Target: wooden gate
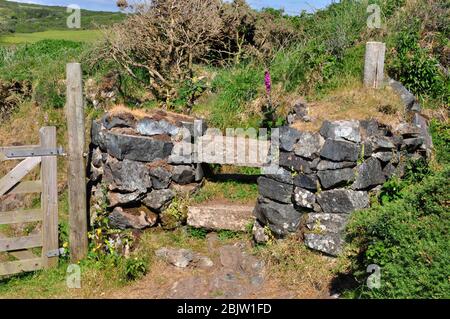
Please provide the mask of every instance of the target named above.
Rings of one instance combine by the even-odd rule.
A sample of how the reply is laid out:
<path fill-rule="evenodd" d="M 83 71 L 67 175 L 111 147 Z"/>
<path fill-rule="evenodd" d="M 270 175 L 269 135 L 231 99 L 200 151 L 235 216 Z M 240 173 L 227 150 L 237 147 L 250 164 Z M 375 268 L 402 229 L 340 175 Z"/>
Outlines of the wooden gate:
<path fill-rule="evenodd" d="M 57 156 L 60 151 L 56 146 L 56 127 L 45 127 L 40 129 L 40 145 L 24 146 L 0 147 L 0 162 L 8 160 L 23 160 L 17 166 L 4 176 L 0 178 L 0 196 L 11 194 L 41 193 L 41 209 L 35 209 L 0 212 L 0 226 L 21 223 L 42 222 L 41 234 L 22 237 L 8 238 L 0 232 L 0 252 L 5 252 L 17 260 L 0 263 L 0 276 L 52 267 L 57 265 L 59 253 L 58 238 L 58 204 L 57 181 Z M 40 181 L 20 181 L 30 172 L 40 164 Z M 30 249 L 42 247 L 41 256 L 35 255 Z"/>

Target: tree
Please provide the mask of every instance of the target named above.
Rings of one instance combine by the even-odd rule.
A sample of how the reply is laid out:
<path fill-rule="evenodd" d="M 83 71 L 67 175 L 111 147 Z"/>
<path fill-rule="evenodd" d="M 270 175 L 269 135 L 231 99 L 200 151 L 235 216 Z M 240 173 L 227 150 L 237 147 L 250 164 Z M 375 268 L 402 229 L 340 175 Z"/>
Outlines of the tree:
<path fill-rule="evenodd" d="M 121 10 L 125 10 L 129 5 L 127 1 L 128 0 L 117 0 L 116 4 L 119 9 Z"/>
<path fill-rule="evenodd" d="M 224 3 L 222 7 L 221 13 L 224 29 L 222 30 L 221 37 L 216 41 L 214 50 L 218 55 L 222 59 L 226 60 L 231 58 L 235 64 L 239 64 L 242 58 L 244 51 L 246 51 L 247 47 L 254 45 L 254 40 L 255 26 L 257 19 L 256 13 L 248 5 L 244 0 L 235 0 L 231 3 Z"/>
<path fill-rule="evenodd" d="M 254 56 L 266 58 L 272 56 L 276 50 L 288 45 L 296 31 L 291 21 L 279 12 L 268 12 L 259 13 L 250 8 L 244 0 L 235 0 L 230 3 L 223 0 L 149 0 L 132 4 L 124 0 L 120 0 L 116 3 L 122 10 L 130 13 L 125 21 L 106 31 L 104 50 L 100 58 L 110 58 L 119 64 L 124 70 L 150 88 L 153 94 L 158 100 L 167 101 L 176 97 L 180 84 L 189 82 L 194 76 L 194 67 L 196 63 L 201 63 L 221 65 L 228 63 L 238 64 L 247 57 Z"/>
<path fill-rule="evenodd" d="M 208 52 L 213 41 L 220 34 L 222 27 L 219 11 L 221 4 L 220 0 L 155 0 L 132 6 L 134 13 L 121 24 L 117 25 L 106 31 L 106 53 L 120 65 L 132 76 L 142 81 L 148 80 L 148 84 L 154 95 L 161 100 L 169 99 L 176 94 L 176 86 L 187 78 L 192 77 L 194 63 L 202 60 Z M 137 75 L 138 69 L 146 71 L 146 75 L 143 79 Z"/>

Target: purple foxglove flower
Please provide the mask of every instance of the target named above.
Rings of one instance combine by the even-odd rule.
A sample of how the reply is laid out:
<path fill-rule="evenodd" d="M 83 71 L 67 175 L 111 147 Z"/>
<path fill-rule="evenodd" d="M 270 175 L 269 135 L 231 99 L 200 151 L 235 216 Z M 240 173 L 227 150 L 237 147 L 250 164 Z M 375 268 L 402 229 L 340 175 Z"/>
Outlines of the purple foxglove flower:
<path fill-rule="evenodd" d="M 271 76 L 269 71 L 267 71 L 269 70 L 265 71 L 265 84 L 267 95 L 270 96 L 271 92 L 271 87 L 272 85 L 271 80 Z"/>

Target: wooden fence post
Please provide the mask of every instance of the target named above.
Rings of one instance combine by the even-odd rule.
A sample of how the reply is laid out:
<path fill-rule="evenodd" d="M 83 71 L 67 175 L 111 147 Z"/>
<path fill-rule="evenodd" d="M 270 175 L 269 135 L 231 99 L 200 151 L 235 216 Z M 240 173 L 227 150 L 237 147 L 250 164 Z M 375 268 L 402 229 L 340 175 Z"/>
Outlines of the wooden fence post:
<path fill-rule="evenodd" d="M 42 229 L 43 239 L 42 258 L 44 268 L 50 268 L 56 266 L 58 261 L 58 255 L 53 253 L 59 249 L 58 234 L 58 202 L 57 179 L 57 157 L 56 156 L 46 156 L 42 157 L 41 166 L 42 193 L 41 197 L 41 201 L 43 217 Z M 56 136 L 56 127 L 45 127 L 40 129 L 40 135 L 41 147 L 47 149 L 56 149 L 57 145 Z M 48 254 L 53 252 L 52 257 L 49 257 Z"/>
<path fill-rule="evenodd" d="M 364 74 L 364 83 L 365 87 L 369 88 L 373 88 L 377 89 L 382 87 L 384 79 L 384 67 L 386 46 L 384 43 L 378 42 L 367 42 L 366 47 L 365 59 Z"/>
<path fill-rule="evenodd" d="M 86 176 L 84 160 L 85 135 L 84 106 L 81 65 L 77 63 L 69 63 L 67 66 L 67 101 L 66 108 L 68 131 L 68 163 L 69 211 L 69 234 L 71 258 L 72 262 L 76 262 L 86 257 L 88 248 L 87 225 L 86 188 Z"/>

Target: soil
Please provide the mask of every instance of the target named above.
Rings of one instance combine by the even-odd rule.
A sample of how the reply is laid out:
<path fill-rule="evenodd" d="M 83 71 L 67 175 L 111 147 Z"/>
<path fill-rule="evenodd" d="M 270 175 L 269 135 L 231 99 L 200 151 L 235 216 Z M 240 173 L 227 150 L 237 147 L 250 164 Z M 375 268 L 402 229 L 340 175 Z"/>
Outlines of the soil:
<path fill-rule="evenodd" d="M 115 291 L 101 297 L 111 299 L 276 299 L 317 298 L 326 299 L 333 298 L 328 294 L 319 293 L 315 294 L 303 294 L 300 286 L 296 291 L 289 290 L 273 277 L 272 279 L 264 261 L 257 258 L 250 253 L 251 247 L 250 242 L 241 239 L 233 244 L 221 242 L 215 233 L 209 233 L 207 239 L 208 252 L 206 256 L 214 262 L 214 266 L 209 268 L 203 268 L 191 265 L 186 268 L 178 268 L 158 259 L 154 262 L 148 275 L 134 284 Z"/>

